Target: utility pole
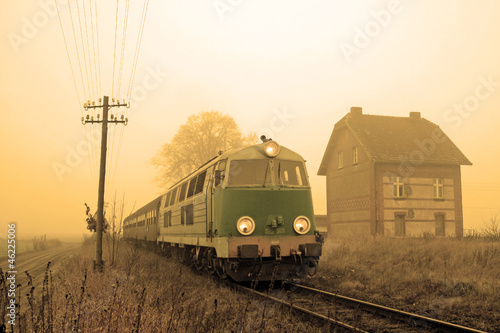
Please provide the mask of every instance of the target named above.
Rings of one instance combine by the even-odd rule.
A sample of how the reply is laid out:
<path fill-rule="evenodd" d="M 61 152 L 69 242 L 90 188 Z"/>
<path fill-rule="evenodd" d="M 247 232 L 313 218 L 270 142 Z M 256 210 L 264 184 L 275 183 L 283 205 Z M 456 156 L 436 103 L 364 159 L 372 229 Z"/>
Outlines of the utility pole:
<path fill-rule="evenodd" d="M 95 105 L 95 102 L 90 103 L 90 101 L 84 104 L 85 110 L 91 109 L 102 108 L 103 112 L 103 116 L 101 121 L 98 113 L 97 117 L 97 121 L 87 115 L 86 118 L 82 117 L 81 120 L 83 125 L 90 123 L 102 123 L 101 151 L 98 196 L 97 222 L 96 229 L 96 256 L 94 264 L 94 269 L 102 271 L 103 267 L 102 254 L 102 236 L 104 221 L 104 193 L 105 187 L 106 165 L 107 141 L 108 123 L 122 123 L 126 126 L 128 122 L 128 118 L 124 118 L 122 114 L 121 119 L 115 118 L 111 114 L 111 119 L 108 119 L 108 112 L 111 107 L 120 107 L 122 106 L 129 107 L 129 105 L 120 103 L 109 105 L 109 96 L 103 96 L 102 105 Z"/>

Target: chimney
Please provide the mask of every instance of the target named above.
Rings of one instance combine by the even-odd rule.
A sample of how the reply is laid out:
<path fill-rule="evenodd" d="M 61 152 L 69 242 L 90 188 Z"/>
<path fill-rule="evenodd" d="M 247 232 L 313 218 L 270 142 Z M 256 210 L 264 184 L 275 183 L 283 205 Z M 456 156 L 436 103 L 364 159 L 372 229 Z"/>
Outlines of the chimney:
<path fill-rule="evenodd" d="M 363 114 L 362 111 L 362 107 L 351 107 L 350 109 L 350 113 L 352 117 L 357 117 L 362 115 Z"/>
<path fill-rule="evenodd" d="M 412 119 L 421 119 L 421 113 L 419 112 L 410 112 L 409 114 L 409 118 Z"/>

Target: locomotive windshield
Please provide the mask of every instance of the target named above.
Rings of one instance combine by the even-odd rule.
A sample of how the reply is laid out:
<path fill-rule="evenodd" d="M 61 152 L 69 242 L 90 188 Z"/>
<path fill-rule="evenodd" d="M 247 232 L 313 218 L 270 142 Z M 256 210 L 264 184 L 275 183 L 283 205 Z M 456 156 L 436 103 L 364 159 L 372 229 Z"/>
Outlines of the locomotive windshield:
<path fill-rule="evenodd" d="M 303 164 L 301 161 L 258 159 L 251 159 L 247 160 L 234 160 L 230 162 L 228 184 L 230 186 L 261 186 L 268 185 L 291 186 L 308 186 L 307 178 L 305 172 Z"/>
<path fill-rule="evenodd" d="M 275 167 L 275 178 L 278 185 L 291 186 L 307 186 L 307 180 L 302 162 L 300 161 L 277 160 Z"/>
<path fill-rule="evenodd" d="M 265 185 L 271 183 L 271 174 L 270 169 L 269 160 L 265 159 L 250 159 L 248 160 L 235 160 L 231 161 L 229 171 L 229 177 L 228 184 L 231 186 Z"/>

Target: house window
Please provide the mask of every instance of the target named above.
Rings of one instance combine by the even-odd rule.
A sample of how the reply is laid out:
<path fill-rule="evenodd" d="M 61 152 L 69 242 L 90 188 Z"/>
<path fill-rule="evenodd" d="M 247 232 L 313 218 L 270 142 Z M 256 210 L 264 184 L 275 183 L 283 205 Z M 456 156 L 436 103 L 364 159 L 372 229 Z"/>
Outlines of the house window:
<path fill-rule="evenodd" d="M 352 162 L 353 164 L 357 164 L 358 162 L 358 152 L 357 147 L 354 147 L 352 151 Z"/>
<path fill-rule="evenodd" d="M 443 199 L 444 197 L 444 183 L 443 179 L 439 178 L 435 178 L 434 181 L 434 198 L 437 199 Z"/>
<path fill-rule="evenodd" d="M 338 155 L 338 169 L 344 168 L 343 167 L 343 152 L 339 152 Z"/>
<path fill-rule="evenodd" d="M 401 177 L 394 177 L 393 180 L 394 181 L 393 186 L 394 190 L 393 194 L 395 198 L 400 198 L 404 197 L 404 179 Z"/>

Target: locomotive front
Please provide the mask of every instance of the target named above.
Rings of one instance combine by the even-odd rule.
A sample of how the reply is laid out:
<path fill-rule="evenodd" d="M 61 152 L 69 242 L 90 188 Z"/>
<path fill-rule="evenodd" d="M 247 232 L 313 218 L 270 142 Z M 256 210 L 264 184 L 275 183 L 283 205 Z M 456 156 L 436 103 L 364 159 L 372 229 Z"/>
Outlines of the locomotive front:
<path fill-rule="evenodd" d="M 225 272 L 236 281 L 267 280 L 283 280 L 291 275 L 310 274 L 314 273 L 321 253 L 322 238 L 315 230 L 314 213 L 310 186 L 303 157 L 271 140 L 267 140 L 263 143 L 242 149 L 220 160 L 216 167 L 212 194 L 214 219 L 209 231 L 216 241 L 225 241 L 217 247 L 218 257 L 226 257 Z"/>

